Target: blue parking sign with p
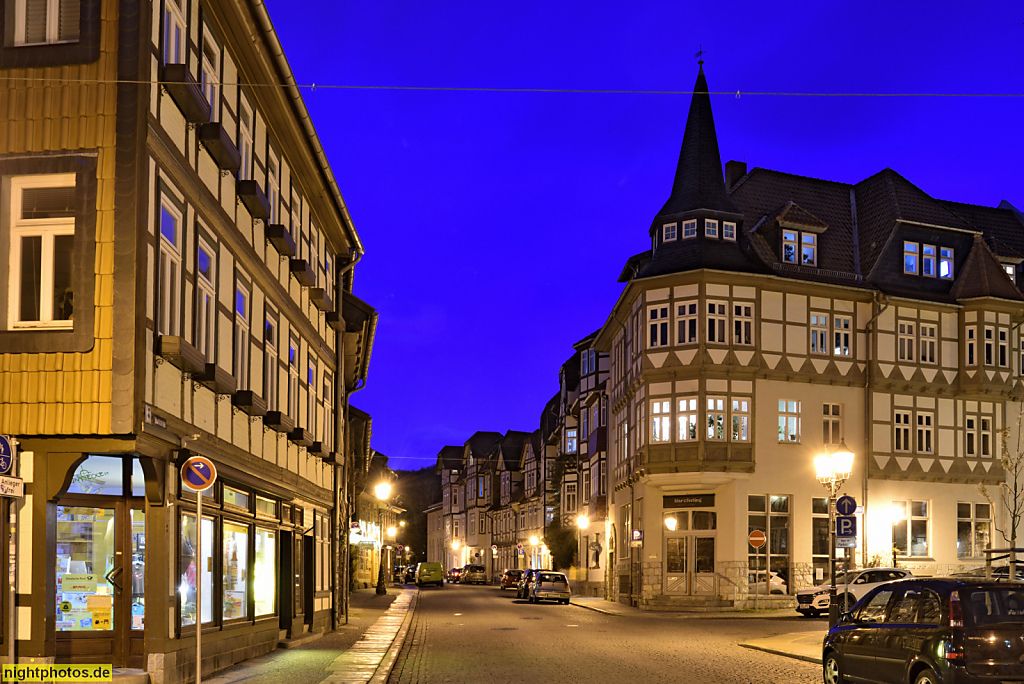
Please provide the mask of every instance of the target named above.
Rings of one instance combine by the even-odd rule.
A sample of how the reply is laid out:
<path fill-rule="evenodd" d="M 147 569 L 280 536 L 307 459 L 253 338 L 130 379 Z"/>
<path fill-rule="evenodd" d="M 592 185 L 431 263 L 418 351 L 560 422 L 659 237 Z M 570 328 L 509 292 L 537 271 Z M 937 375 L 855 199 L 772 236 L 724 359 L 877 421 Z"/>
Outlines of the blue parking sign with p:
<path fill-rule="evenodd" d="M 13 445 L 11 440 L 8 436 L 0 435 L 0 474 L 5 474 L 10 471 L 13 461 Z"/>
<path fill-rule="evenodd" d="M 838 537 L 856 537 L 856 516 L 838 516 L 836 519 L 836 533 Z"/>

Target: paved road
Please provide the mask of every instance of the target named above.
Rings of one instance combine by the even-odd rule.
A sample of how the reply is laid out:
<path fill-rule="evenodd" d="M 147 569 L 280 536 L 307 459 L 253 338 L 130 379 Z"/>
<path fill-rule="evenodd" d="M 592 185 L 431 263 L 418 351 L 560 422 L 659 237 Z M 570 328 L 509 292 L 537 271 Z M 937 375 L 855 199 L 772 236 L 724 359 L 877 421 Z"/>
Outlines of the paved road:
<path fill-rule="evenodd" d="M 551 604 L 532 605 L 494 587 L 446 585 L 443 590 L 423 589 L 405 642 L 388 684 L 406 684 L 555 682 L 559 684 L 600 684 L 606 682 L 666 682 L 780 684 L 809 684 L 821 682 L 820 666 L 742 648 L 737 643 L 753 638 L 791 632 L 821 630 L 815 621 L 753 619 L 688 619 L 652 614 L 631 617 L 600 614 L 582 607 Z"/>

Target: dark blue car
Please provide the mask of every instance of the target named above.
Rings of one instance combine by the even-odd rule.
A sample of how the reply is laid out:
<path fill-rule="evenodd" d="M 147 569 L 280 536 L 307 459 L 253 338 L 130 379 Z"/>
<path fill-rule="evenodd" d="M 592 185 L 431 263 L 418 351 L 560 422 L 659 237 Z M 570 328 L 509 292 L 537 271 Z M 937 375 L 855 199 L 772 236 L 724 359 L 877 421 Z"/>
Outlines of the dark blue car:
<path fill-rule="evenodd" d="M 867 594 L 831 628 L 823 643 L 823 673 L 826 684 L 850 682 L 897 684 L 999 684 L 1024 681 L 1024 583 L 959 577 L 904 579 L 883 584 Z"/>

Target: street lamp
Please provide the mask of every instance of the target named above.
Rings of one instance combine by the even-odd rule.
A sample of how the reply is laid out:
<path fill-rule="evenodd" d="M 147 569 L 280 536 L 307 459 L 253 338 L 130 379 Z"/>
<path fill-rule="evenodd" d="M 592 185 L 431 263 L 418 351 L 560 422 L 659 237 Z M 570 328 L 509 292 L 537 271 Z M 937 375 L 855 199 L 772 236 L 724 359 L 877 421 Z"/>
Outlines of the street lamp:
<path fill-rule="evenodd" d="M 838 492 L 844 483 L 851 475 L 854 455 L 845 445 L 845 440 L 841 440 L 839 447 L 833 452 L 827 452 L 815 457 L 814 462 L 817 479 L 829 492 L 829 509 L 830 533 L 829 542 L 830 588 L 829 624 L 833 625 L 837 622 L 839 614 L 836 592 L 836 511 L 835 506 Z"/>
<path fill-rule="evenodd" d="M 588 551 L 586 548 L 582 548 L 582 531 L 589 527 L 589 519 L 587 515 L 581 514 L 576 518 L 577 532 L 577 546 L 580 551 L 580 561 L 583 567 L 585 575 L 584 579 L 585 583 L 589 581 L 589 574 Z"/>
<path fill-rule="evenodd" d="M 376 589 L 376 595 L 382 595 L 386 594 L 386 587 L 384 569 L 383 546 L 383 538 L 381 538 L 381 546 L 378 579 Z M 375 486 L 374 491 L 378 500 L 385 503 L 389 498 L 391 494 L 391 487 L 390 483 L 383 481 Z M 378 508 L 378 529 L 383 531 L 383 520 L 384 508 Z"/>

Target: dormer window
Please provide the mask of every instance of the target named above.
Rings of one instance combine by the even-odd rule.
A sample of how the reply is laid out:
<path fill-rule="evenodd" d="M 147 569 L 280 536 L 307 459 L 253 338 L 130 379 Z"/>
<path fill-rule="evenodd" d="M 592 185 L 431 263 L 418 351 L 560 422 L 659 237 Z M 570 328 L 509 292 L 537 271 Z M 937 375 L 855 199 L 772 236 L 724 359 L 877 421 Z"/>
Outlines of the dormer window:
<path fill-rule="evenodd" d="M 954 249 L 946 247 L 940 247 L 908 241 L 904 241 L 903 256 L 903 273 L 910 275 L 920 275 L 928 277 L 938 277 L 942 279 L 953 279 L 953 263 Z"/>
<path fill-rule="evenodd" d="M 666 242 L 675 241 L 677 237 L 677 223 L 669 223 L 663 225 L 663 241 Z"/>
<path fill-rule="evenodd" d="M 817 250 L 816 235 L 812 233 L 801 233 L 801 239 L 802 247 L 801 251 L 802 263 L 808 266 L 817 266 L 817 261 L 816 256 Z"/>
<path fill-rule="evenodd" d="M 817 249 L 816 234 L 792 230 L 783 230 L 783 261 L 788 263 L 801 264 L 808 266 L 817 266 Z"/>
<path fill-rule="evenodd" d="M 922 246 L 921 275 L 929 277 L 936 277 L 936 246 L 926 244 Z"/>
<path fill-rule="evenodd" d="M 1015 266 L 1011 264 L 1004 264 L 1004 270 L 1010 279 L 1013 280 L 1015 277 Z"/>
<path fill-rule="evenodd" d="M 705 222 L 705 237 L 718 238 L 718 220 L 706 219 Z"/>
<path fill-rule="evenodd" d="M 732 222 L 723 222 L 723 239 L 730 241 L 736 241 L 736 224 Z"/>
<path fill-rule="evenodd" d="M 953 248 L 940 247 L 939 252 L 939 277 L 943 279 L 953 279 Z"/>
<path fill-rule="evenodd" d="M 919 247 L 918 243 L 904 241 L 904 254 L 903 261 L 905 274 L 917 275 L 919 267 Z"/>
<path fill-rule="evenodd" d="M 693 238 L 696 237 L 697 231 L 697 221 L 695 220 L 683 221 L 683 239 Z"/>

